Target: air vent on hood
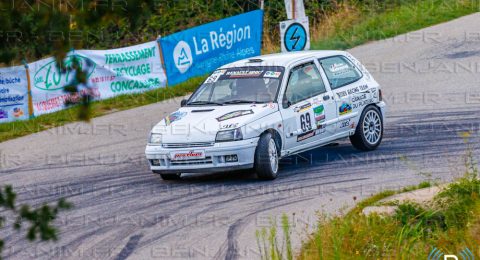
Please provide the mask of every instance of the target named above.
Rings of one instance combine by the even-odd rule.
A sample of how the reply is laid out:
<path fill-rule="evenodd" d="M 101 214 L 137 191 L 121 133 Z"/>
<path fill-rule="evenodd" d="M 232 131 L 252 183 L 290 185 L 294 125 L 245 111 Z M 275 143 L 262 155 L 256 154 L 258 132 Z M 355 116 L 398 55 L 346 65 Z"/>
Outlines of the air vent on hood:
<path fill-rule="evenodd" d="M 215 109 L 205 109 L 201 110 L 193 110 L 190 112 L 194 113 L 205 112 L 210 112 L 214 110 Z"/>

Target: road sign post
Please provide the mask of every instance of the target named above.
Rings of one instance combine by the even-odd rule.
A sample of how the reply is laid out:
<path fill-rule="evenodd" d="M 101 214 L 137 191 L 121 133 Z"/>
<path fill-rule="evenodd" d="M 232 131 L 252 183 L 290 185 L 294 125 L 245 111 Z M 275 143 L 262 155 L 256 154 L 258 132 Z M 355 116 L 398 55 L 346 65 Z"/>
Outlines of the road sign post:
<path fill-rule="evenodd" d="M 305 13 L 304 1 L 302 0 L 284 0 L 286 13 L 287 15 L 287 19 L 294 19 L 301 18 L 306 16 Z"/>
<path fill-rule="evenodd" d="M 29 67 L 25 59 L 23 62 L 25 69 L 27 81 L 28 90 L 27 94 L 28 98 L 28 109 L 29 119 L 30 119 L 34 118 L 33 103 L 32 99 L 31 82 L 29 70 Z"/>

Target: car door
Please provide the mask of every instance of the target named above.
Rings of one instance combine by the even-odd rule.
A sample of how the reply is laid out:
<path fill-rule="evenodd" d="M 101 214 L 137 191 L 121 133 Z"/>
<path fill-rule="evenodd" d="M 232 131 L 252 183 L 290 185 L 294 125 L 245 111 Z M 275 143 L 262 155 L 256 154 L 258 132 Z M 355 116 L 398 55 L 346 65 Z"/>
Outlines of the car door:
<path fill-rule="evenodd" d="M 318 66 L 318 62 L 314 60 L 302 62 L 291 67 L 289 72 L 285 89 L 282 94 L 282 105 L 280 110 L 283 120 L 285 139 L 285 150 L 289 153 L 310 148 L 319 144 L 322 139 L 326 138 L 335 131 L 335 124 L 330 124 L 336 119 L 336 104 L 334 100 L 333 95 L 326 87 Z"/>
<path fill-rule="evenodd" d="M 321 66 L 327 78 L 335 98 L 336 106 L 336 112 L 338 120 L 335 129 L 337 135 L 341 136 L 354 131 L 360 115 L 370 96 L 369 95 L 368 87 L 360 70 L 346 57 L 342 55 L 335 56 L 323 58 L 319 60 Z"/>

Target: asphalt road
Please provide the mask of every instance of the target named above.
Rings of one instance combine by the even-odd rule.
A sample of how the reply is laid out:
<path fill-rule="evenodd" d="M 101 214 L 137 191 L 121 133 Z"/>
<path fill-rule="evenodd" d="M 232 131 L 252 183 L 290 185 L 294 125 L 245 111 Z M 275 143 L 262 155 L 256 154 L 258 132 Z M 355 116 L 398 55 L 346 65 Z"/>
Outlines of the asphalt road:
<path fill-rule="evenodd" d="M 180 181 L 162 181 L 159 176 L 151 174 L 144 158 L 144 149 L 148 133 L 152 126 L 177 107 L 179 99 L 164 102 L 104 116 L 93 120 L 92 124 L 77 123 L 9 141 L 0 144 L 0 184 L 14 184 L 20 203 L 34 203 L 53 202 L 63 196 L 76 205 L 74 209 L 62 214 L 55 224 L 61 228 L 60 239 L 57 243 L 29 243 L 19 234 L 12 231 L 11 226 L 0 230 L 0 236 L 5 238 L 7 259 L 24 259 L 33 257 L 44 259 L 176 259 L 183 258 L 206 259 L 258 259 L 255 231 L 278 221 L 283 213 L 289 216 L 294 226 L 294 245 L 298 249 L 300 239 L 315 225 L 318 211 L 326 214 L 337 213 L 354 205 L 355 201 L 385 189 L 395 189 L 429 179 L 447 181 L 462 174 L 466 145 L 459 132 L 471 131 L 470 141 L 479 160 L 480 97 L 480 13 L 457 20 L 386 40 L 371 43 L 349 50 L 366 65 L 383 88 L 384 96 L 390 107 L 383 142 L 377 151 L 365 153 L 354 150 L 347 140 L 341 141 L 339 145 L 321 148 L 282 160 L 280 178 L 270 182 L 259 181 L 249 172 L 186 176 Z M 7 218 L 7 225 L 14 220 Z"/>

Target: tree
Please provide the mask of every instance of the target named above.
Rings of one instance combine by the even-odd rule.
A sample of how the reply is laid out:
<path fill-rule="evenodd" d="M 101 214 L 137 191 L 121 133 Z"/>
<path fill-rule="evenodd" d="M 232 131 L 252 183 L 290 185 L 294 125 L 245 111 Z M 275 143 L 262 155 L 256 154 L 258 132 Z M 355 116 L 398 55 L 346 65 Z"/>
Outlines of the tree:
<path fill-rule="evenodd" d="M 66 1 L 50 0 L 29 0 L 15 1 L 9 0 L 0 2 L 0 59 L 0 63 L 18 62 L 25 58 L 29 60 L 35 60 L 52 54 L 59 58 L 72 48 L 96 48 L 100 49 L 122 47 L 153 40 L 159 35 L 167 35 L 194 26 L 260 8 L 257 0 L 240 1 L 210 0 L 107 0 L 70 0 Z"/>
<path fill-rule="evenodd" d="M 63 199 L 60 199 L 55 206 L 50 206 L 45 204 L 40 207 L 32 209 L 29 205 L 23 205 L 18 208 L 15 202 L 16 196 L 13 190 L 12 186 L 7 185 L 3 190 L 0 190 L 0 208 L 7 210 L 14 214 L 15 221 L 12 227 L 16 230 L 20 230 L 23 226 L 23 222 L 28 222 L 29 225 L 26 237 L 29 241 L 34 241 L 38 238 L 43 241 L 53 240 L 57 240 L 57 229 L 52 225 L 52 221 L 57 217 L 58 213 L 62 210 L 66 210 L 71 208 L 72 204 Z M 4 242 L 0 237 L 0 259 L 2 259 L 2 251 L 4 247 Z M 0 216 L 0 227 L 1 229 L 5 221 L 4 217 Z"/>

